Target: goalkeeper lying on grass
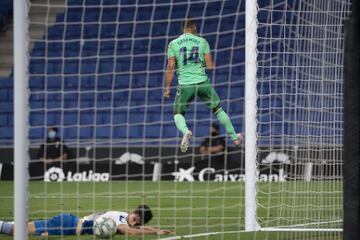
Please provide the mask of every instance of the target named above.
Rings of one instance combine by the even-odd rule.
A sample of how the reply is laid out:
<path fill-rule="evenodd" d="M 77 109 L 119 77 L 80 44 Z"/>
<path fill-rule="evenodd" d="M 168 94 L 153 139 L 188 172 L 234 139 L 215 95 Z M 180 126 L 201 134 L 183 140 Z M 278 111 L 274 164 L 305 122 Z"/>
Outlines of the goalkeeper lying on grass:
<path fill-rule="evenodd" d="M 117 226 L 117 234 L 138 235 L 162 235 L 174 233 L 171 231 L 142 226 L 151 220 L 153 216 L 150 208 L 146 205 L 140 205 L 130 213 L 115 211 L 100 212 L 81 218 L 77 217 L 71 214 L 61 213 L 47 220 L 36 220 L 28 223 L 28 231 L 29 235 L 37 235 L 41 236 L 56 235 L 76 235 L 93 234 L 93 225 L 95 220 L 100 217 L 108 217 L 114 220 Z M 13 235 L 14 227 L 14 223 L 10 222 L 0 221 L 0 233 L 11 235 Z"/>

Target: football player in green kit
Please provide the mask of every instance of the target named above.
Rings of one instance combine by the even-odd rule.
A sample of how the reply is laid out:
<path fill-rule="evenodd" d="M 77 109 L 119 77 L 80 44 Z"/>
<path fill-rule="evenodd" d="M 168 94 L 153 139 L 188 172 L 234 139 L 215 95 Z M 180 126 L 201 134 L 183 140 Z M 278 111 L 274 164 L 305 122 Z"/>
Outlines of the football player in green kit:
<path fill-rule="evenodd" d="M 236 132 L 227 113 L 220 107 L 220 99 L 212 86 L 206 73 L 206 69 L 213 70 L 214 66 L 208 42 L 203 38 L 196 35 L 196 22 L 191 19 L 187 19 L 182 22 L 182 28 L 183 34 L 169 43 L 167 53 L 168 62 L 167 66 L 165 79 L 166 83 L 165 88 L 164 97 L 170 97 L 170 88 L 174 74 L 174 70 L 176 70 L 179 86 L 178 84 L 174 107 L 174 120 L 177 127 L 183 134 L 183 138 L 180 147 L 182 152 L 186 152 L 188 148 L 192 133 L 188 128 L 184 117 L 189 105 L 194 99 L 197 96 L 212 110 L 233 141 L 236 146 L 240 145 L 242 135 Z"/>

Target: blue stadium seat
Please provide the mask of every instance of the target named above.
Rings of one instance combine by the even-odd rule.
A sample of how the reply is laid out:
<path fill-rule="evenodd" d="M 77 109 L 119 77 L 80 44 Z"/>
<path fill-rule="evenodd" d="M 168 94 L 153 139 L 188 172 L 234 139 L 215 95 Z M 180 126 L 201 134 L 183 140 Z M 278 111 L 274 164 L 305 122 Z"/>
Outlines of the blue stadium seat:
<path fill-rule="evenodd" d="M 120 22 L 127 21 L 133 21 L 134 19 L 135 11 L 135 7 L 122 7 L 124 8 L 120 8 L 120 14 L 118 19 Z"/>
<path fill-rule="evenodd" d="M 206 16 L 210 16 L 219 15 L 221 9 L 221 5 L 217 2 L 208 2 L 207 5 L 206 12 Z"/>
<path fill-rule="evenodd" d="M 150 73 L 149 76 L 147 83 L 147 86 L 150 87 L 161 87 L 163 85 L 164 77 L 162 73 Z"/>
<path fill-rule="evenodd" d="M 62 59 L 58 58 L 47 59 L 46 69 L 46 73 L 49 74 L 61 74 L 63 70 L 62 65 Z"/>
<path fill-rule="evenodd" d="M 100 29 L 101 30 L 100 34 L 100 38 L 103 39 L 109 38 L 113 39 L 115 38 L 116 28 L 116 24 L 111 23 L 109 24 L 101 24 Z"/>
<path fill-rule="evenodd" d="M 98 22 L 99 20 L 100 12 L 100 8 L 95 8 L 91 7 L 93 8 L 83 8 L 84 16 L 84 21 L 87 22 Z"/>
<path fill-rule="evenodd" d="M 115 47 L 115 41 L 113 40 L 105 40 L 104 38 L 104 40 L 100 42 L 100 55 L 104 55 L 108 56 L 110 55 L 114 55 Z"/>
<path fill-rule="evenodd" d="M 131 113 L 130 111 L 129 118 L 129 123 L 134 124 L 140 123 L 144 123 L 144 114 L 140 112 L 133 112 Z"/>
<path fill-rule="evenodd" d="M 132 65 L 132 69 L 130 69 L 134 72 L 142 71 L 146 71 L 148 66 L 148 60 L 147 62 L 148 57 L 133 57 L 133 60 L 134 64 Z"/>
<path fill-rule="evenodd" d="M 37 74 L 43 74 L 45 71 L 45 60 L 43 59 L 32 59 L 31 58 L 30 63 L 29 69 L 30 73 Z"/>
<path fill-rule="evenodd" d="M 85 109 L 94 108 L 95 106 L 95 102 L 92 100 L 81 100 L 80 103 L 80 107 L 81 109 Z"/>
<path fill-rule="evenodd" d="M 92 39 L 100 37 L 99 36 L 99 24 L 97 23 L 88 23 L 83 26 L 83 30 L 82 37 L 86 39 L 88 38 Z"/>
<path fill-rule="evenodd" d="M 37 128 L 30 128 L 29 133 L 30 139 L 45 139 L 45 129 L 43 127 L 39 127 Z"/>
<path fill-rule="evenodd" d="M 170 19 L 179 19 L 181 20 L 185 18 L 186 16 L 187 9 L 187 5 L 185 4 L 181 5 L 175 5 L 173 6 Z"/>
<path fill-rule="evenodd" d="M 135 37 L 145 37 L 149 36 L 150 32 L 151 25 L 149 24 L 151 23 L 138 23 L 137 25 L 136 23 L 135 30 Z"/>
<path fill-rule="evenodd" d="M 61 99 L 57 100 L 55 100 L 55 96 L 53 99 L 52 97 L 50 101 L 49 99 L 45 104 L 45 107 L 48 109 L 61 109 L 62 107 L 62 103 Z"/>
<path fill-rule="evenodd" d="M 40 75 L 46 74 L 46 78 L 32 75 L 30 81 L 30 89 L 48 91 L 32 94 L 29 105 L 33 111 L 46 107 L 48 112 L 37 111 L 36 114 L 49 124 L 63 124 L 67 125 L 65 135 L 71 137 L 92 138 L 127 137 L 134 138 L 153 137 L 158 138 L 162 130 L 164 137 L 173 137 L 178 135 L 172 119 L 172 102 L 162 98 L 165 61 L 167 43 L 180 34 L 180 23 L 186 14 L 198 16 L 214 16 L 223 13 L 235 13 L 240 5 L 243 10 L 245 5 L 237 1 L 227 1 L 223 3 L 224 10 L 218 2 L 200 3 L 190 3 L 185 0 L 178 0 L 171 9 L 165 0 L 143 0 L 142 4 L 149 3 L 156 7 L 152 13 L 148 7 L 140 6 L 136 9 L 132 0 L 104 0 L 100 2 L 96 0 L 69 0 L 65 13 L 58 14 L 54 25 L 49 27 L 45 33 L 47 41 L 36 41 L 31 55 L 30 72 Z M 243 30 L 217 36 L 219 26 L 221 31 L 234 30 L 236 18 L 238 26 L 245 20 L 242 15 L 237 16 L 233 15 L 221 18 L 206 18 L 201 30 L 213 50 L 217 48 L 217 65 L 222 67 L 216 71 L 213 80 L 226 106 L 235 117 L 235 122 L 242 124 L 240 117 L 243 112 L 243 101 L 228 101 L 227 99 L 243 98 L 243 87 L 232 86 L 231 91 L 226 84 L 219 86 L 219 83 L 243 79 L 244 66 L 238 64 L 244 61 L 244 41 Z M 188 117 L 209 118 L 211 113 L 204 104 L 199 104 L 195 109 L 193 103 Z M 209 127 L 196 125 L 196 134 L 207 134 Z M 10 97 L 9 92 L 1 91 L 0 102 L 8 102 Z M 145 21 L 151 19 L 164 21 L 146 22 L 134 22 L 134 20 Z M 43 134 L 32 132 L 32 136 L 43 138 Z M 143 121 L 155 123 L 144 128 Z M 70 109 L 78 109 L 80 105 L 80 116 Z M 233 52 L 220 49 L 232 47 Z M 109 127 L 110 121 L 115 124 L 113 129 Z M 275 90 L 291 91 L 282 87 Z M 128 112 L 129 107 L 138 112 Z M 62 93 L 51 93 L 53 89 Z M 165 121 L 163 127 L 157 123 Z M 79 128 L 69 126 L 80 124 Z M 127 130 L 126 123 L 132 124 Z M 275 26 L 273 32 L 280 31 Z M 99 125 L 96 131 L 93 124 Z M 228 67 L 229 62 L 236 65 Z M 3 85 L 0 78 L 0 90 Z M 12 80 L 9 84 L 8 88 L 12 87 Z M 61 112 L 60 107 L 68 111 Z M 145 93 L 145 86 L 150 88 Z M 276 104 L 281 104 L 281 101 L 276 100 Z M 178 20 L 169 22 L 167 19 Z M 146 103 L 146 108 L 140 107 Z M 33 117 L 33 121 L 40 122 Z"/>
<path fill-rule="evenodd" d="M 129 57 L 118 57 L 116 60 L 116 66 L 115 71 L 119 73 L 124 72 L 129 72 L 130 70 L 130 66 Z"/>
<path fill-rule="evenodd" d="M 82 25 L 80 24 L 71 24 L 66 26 L 65 39 L 69 40 L 76 39 L 76 40 L 81 39 L 82 35 L 81 37 L 82 29 Z M 63 38 L 61 34 L 60 40 L 61 39 Z"/>
<path fill-rule="evenodd" d="M 0 89 L 0 101 L 5 101 L 9 100 L 8 94 L 9 90 L 7 89 Z"/>
<path fill-rule="evenodd" d="M 177 129 L 174 123 L 169 123 L 171 124 L 164 124 L 163 129 L 162 139 L 163 138 L 167 138 L 176 137 L 178 134 L 180 137 L 180 134 Z"/>
<path fill-rule="evenodd" d="M 70 42 L 65 42 L 65 52 L 64 56 L 67 57 L 78 57 L 80 53 L 81 45 L 81 41 L 72 41 Z"/>
<path fill-rule="evenodd" d="M 156 123 L 161 122 L 161 114 L 159 114 L 158 110 L 159 107 L 155 107 L 157 108 L 157 110 L 156 110 L 152 112 L 150 112 L 152 111 L 148 109 L 147 108 L 148 112 L 146 116 L 146 122 L 147 124 L 155 122 Z"/>
<path fill-rule="evenodd" d="M 150 53 L 153 54 L 157 53 L 161 53 L 165 54 L 165 52 L 167 47 L 167 43 L 166 39 L 162 38 L 163 39 L 152 39 L 151 42 L 151 46 Z"/>
<path fill-rule="evenodd" d="M 81 126 L 79 130 L 80 134 L 80 136 L 78 137 L 85 139 L 87 138 L 88 139 L 93 137 L 94 133 L 94 127 L 90 126 L 91 127 L 87 126 Z"/>
<path fill-rule="evenodd" d="M 68 22 L 81 22 L 82 20 L 82 14 L 84 10 L 81 6 L 77 7 L 74 7 L 72 6 L 67 9 L 66 20 Z"/>
<path fill-rule="evenodd" d="M 5 114 L 9 113 L 13 113 L 13 102 L 7 101 L 0 101 L 0 106 L 1 112 Z"/>
<path fill-rule="evenodd" d="M 45 42 L 43 41 L 38 41 L 34 43 L 34 46 L 32 50 L 31 55 L 33 57 L 44 57 L 45 55 Z"/>
<path fill-rule="evenodd" d="M 94 111 L 90 110 L 86 110 L 84 111 L 80 111 L 79 116 L 80 114 L 80 124 L 83 125 L 95 124 L 94 113 Z"/>
<path fill-rule="evenodd" d="M 152 15 L 152 11 L 149 11 L 149 7 L 145 6 L 147 7 L 139 7 L 137 8 L 136 21 L 141 21 L 150 20 Z"/>
<path fill-rule="evenodd" d="M 135 39 L 133 43 L 134 43 L 133 46 L 134 49 L 133 53 L 134 55 L 138 54 L 142 54 L 143 56 L 144 52 L 147 52 L 148 50 L 149 43 L 149 39 Z"/>
<path fill-rule="evenodd" d="M 114 70 L 114 59 L 112 58 L 103 58 L 99 59 L 99 66 L 98 73 L 112 73 Z M 101 81 L 100 79 L 99 81 Z"/>
<path fill-rule="evenodd" d="M 86 40 L 88 41 L 84 41 L 84 43 L 82 47 L 82 55 L 83 57 L 88 56 L 96 56 L 98 51 L 98 41 L 94 40 Z"/>
<path fill-rule="evenodd" d="M 53 26 L 49 27 L 46 34 L 47 34 L 47 38 L 50 40 L 54 40 L 63 39 L 64 37 L 63 35 L 64 31 L 64 24 L 56 24 Z M 66 28 L 67 32 L 68 31 L 72 31 L 72 27 L 68 26 Z M 73 36 L 69 33 L 69 35 L 65 35 L 65 37 L 69 36 Z"/>
<path fill-rule="evenodd" d="M 84 58 L 86 59 L 81 59 L 81 65 L 80 70 L 82 74 L 96 73 L 97 71 L 97 58 Z"/>
<path fill-rule="evenodd" d="M 0 77 L 0 88 L 2 89 L 6 89 L 13 88 L 13 78 L 11 77 Z"/>
<path fill-rule="evenodd" d="M 46 43 L 46 56 L 51 58 L 62 56 L 63 50 L 63 46 L 65 45 L 61 42 L 52 42 L 50 41 Z"/>
<path fill-rule="evenodd" d="M 8 115 L 6 114 L 1 114 L 0 117 L 0 127 L 4 126 L 8 126 L 10 125 L 8 121 Z"/>
<path fill-rule="evenodd" d="M 132 23 L 126 23 L 124 24 L 120 23 L 118 24 L 117 33 L 117 37 L 121 39 L 122 38 L 131 37 L 133 33 L 133 27 L 134 27 Z"/>
<path fill-rule="evenodd" d="M 114 86 L 116 89 L 128 88 L 130 83 L 130 76 L 125 74 L 123 75 L 120 74 L 116 75 L 115 79 Z"/>
<path fill-rule="evenodd" d="M 156 20 L 160 20 L 167 19 L 169 14 L 170 6 L 168 5 L 156 5 L 155 8 L 155 10 L 153 19 Z"/>
<path fill-rule="evenodd" d="M 30 115 L 30 125 L 33 126 L 43 126 L 47 125 L 45 123 L 45 116 L 40 112 L 32 112 Z"/>
<path fill-rule="evenodd" d="M 112 133 L 113 138 L 125 138 L 127 136 L 127 132 L 128 130 L 126 126 L 114 126 L 113 129 Z"/>
<path fill-rule="evenodd" d="M 130 55 L 132 51 L 133 45 L 132 41 L 128 40 L 118 40 L 117 43 L 116 50 L 116 54 L 117 56 Z M 130 60 L 130 56 L 127 56 L 127 59 Z"/>
<path fill-rule="evenodd" d="M 160 138 L 161 130 L 162 130 L 160 125 L 158 124 L 147 124 L 145 130 L 145 136 L 148 138 Z"/>
<path fill-rule="evenodd" d="M 163 97 L 163 90 L 161 86 L 162 86 L 161 84 L 157 86 L 160 88 L 150 89 L 148 89 L 148 98 L 151 100 L 158 100 L 159 102 L 160 103 Z M 175 92 L 172 93 L 175 94 Z"/>
<path fill-rule="evenodd" d="M 70 91 L 75 91 L 79 89 L 79 77 L 77 76 L 65 76 L 63 80 L 64 82 L 64 89 Z"/>
<path fill-rule="evenodd" d="M 138 91 L 133 90 L 131 93 L 131 99 L 136 101 L 139 100 L 144 100 L 145 94 L 146 94 L 145 90 L 136 90 Z"/>
<path fill-rule="evenodd" d="M 119 4 L 119 0 L 103 0 L 102 4 L 105 5 L 118 5 Z"/>
<path fill-rule="evenodd" d="M 64 92 L 62 95 L 64 102 L 71 101 L 79 101 L 79 93 L 77 92 Z"/>
<path fill-rule="evenodd" d="M 63 125 L 77 125 L 78 123 L 78 112 L 76 111 L 66 111 L 65 113 L 64 111 L 63 120 Z"/>

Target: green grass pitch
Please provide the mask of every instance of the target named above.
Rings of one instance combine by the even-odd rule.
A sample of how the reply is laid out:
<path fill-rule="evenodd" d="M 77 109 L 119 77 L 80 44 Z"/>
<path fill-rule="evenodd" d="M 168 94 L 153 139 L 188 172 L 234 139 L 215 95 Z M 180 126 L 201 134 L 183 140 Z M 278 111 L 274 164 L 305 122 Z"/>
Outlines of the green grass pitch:
<path fill-rule="evenodd" d="M 47 218 L 61 212 L 69 212 L 81 217 L 96 211 L 112 210 L 129 211 L 139 204 L 147 204 L 153 209 L 154 217 L 149 226 L 175 230 L 176 234 L 163 237 L 192 235 L 202 233 L 221 233 L 213 235 L 194 237 L 194 239 L 246 239 L 266 240 L 307 239 L 311 240 L 330 239 L 343 239 L 339 232 L 256 232 L 244 233 L 245 202 L 244 197 L 244 183 L 216 182 L 196 182 L 190 183 L 132 181 L 114 181 L 107 183 L 76 183 L 72 182 L 54 183 L 46 183 L 39 181 L 29 183 L 29 216 L 30 220 Z M 340 191 L 342 183 L 334 181 L 322 182 L 318 181 L 310 183 L 301 182 L 269 183 L 259 183 L 258 199 L 258 216 L 262 226 L 281 226 L 287 224 L 306 224 L 319 218 L 325 220 L 341 219 L 341 213 L 342 204 Z M 0 220 L 13 220 L 13 182 L 0 182 Z M 94 239 L 91 235 L 69 236 L 65 237 L 53 236 L 47 239 Z M 133 237 L 117 236 L 112 239 L 159 239 L 155 236 Z M 342 223 L 335 222 L 326 227 L 339 227 Z M 0 235 L 0 239 L 13 239 L 4 235 Z M 31 237 L 28 239 L 46 239 L 45 237 Z"/>

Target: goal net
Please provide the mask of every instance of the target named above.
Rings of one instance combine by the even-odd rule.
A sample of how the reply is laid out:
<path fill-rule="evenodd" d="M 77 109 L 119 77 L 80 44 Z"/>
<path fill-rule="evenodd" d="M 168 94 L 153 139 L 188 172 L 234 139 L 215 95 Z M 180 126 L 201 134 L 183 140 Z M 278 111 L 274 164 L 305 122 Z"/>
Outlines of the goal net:
<path fill-rule="evenodd" d="M 344 19 L 349 15 L 350 1 L 305 1 L 259 1 L 258 18 L 258 60 L 257 85 L 258 97 L 257 101 L 258 169 L 262 169 L 282 176 L 282 181 L 278 183 L 263 184 L 261 178 L 257 186 L 258 194 L 258 219 L 263 230 L 286 231 L 282 236 L 288 239 L 296 239 L 302 235 L 290 231 L 324 231 L 323 235 L 313 234 L 328 239 L 335 234 L 331 231 L 342 231 L 342 194 L 343 104 L 343 57 Z"/>
<path fill-rule="evenodd" d="M 187 152 L 181 153 L 178 145 L 182 137 L 173 123 L 173 103 L 176 91 L 176 79 L 172 87 L 170 100 L 163 98 L 167 44 L 181 34 L 180 22 L 188 16 L 196 20 L 198 34 L 208 40 L 216 67 L 208 76 L 221 99 L 221 106 L 228 113 L 238 133 L 245 130 L 245 25 L 245 0 L 218 1 L 108 0 L 30 0 L 29 4 L 29 127 L 30 147 L 29 220 L 50 218 L 62 212 L 71 213 L 80 217 L 96 212 L 109 210 L 130 211 L 140 204 L 150 205 L 154 215 L 149 225 L 157 228 L 175 230 L 174 238 L 186 237 L 191 238 L 200 237 L 222 239 L 239 239 L 243 236 L 255 239 L 259 237 L 297 239 L 310 236 L 309 232 L 319 239 L 337 238 L 342 225 L 342 143 L 343 21 L 349 12 L 349 1 L 259 0 L 257 12 L 257 100 L 256 132 L 257 141 L 252 143 L 256 148 L 256 218 L 263 233 L 245 233 L 245 149 L 250 146 L 235 148 L 220 125 L 220 138 L 225 149 L 218 154 L 200 153 L 200 146 L 210 134 L 209 129 L 217 120 L 203 102 L 196 98 L 185 116 L 194 137 Z"/>

